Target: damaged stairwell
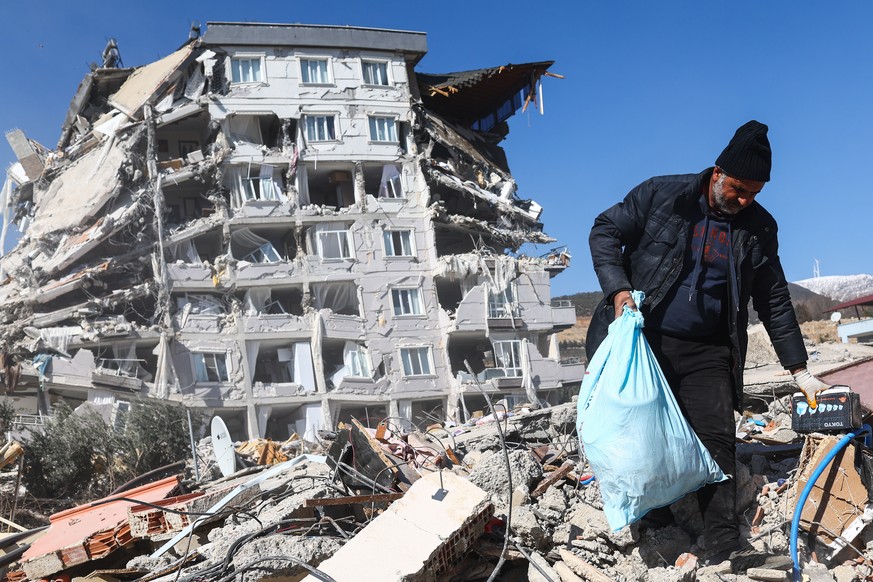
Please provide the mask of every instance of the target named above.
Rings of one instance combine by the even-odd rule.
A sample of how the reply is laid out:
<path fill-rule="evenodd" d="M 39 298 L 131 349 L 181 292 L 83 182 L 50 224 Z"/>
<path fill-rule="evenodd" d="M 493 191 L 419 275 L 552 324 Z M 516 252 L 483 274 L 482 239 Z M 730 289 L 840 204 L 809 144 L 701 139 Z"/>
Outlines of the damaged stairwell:
<path fill-rule="evenodd" d="M 549 280 L 569 266 L 569 254 L 560 249 L 546 258 L 517 254 L 526 243 L 555 243 L 543 230 L 540 205 L 520 198 L 500 142 L 508 133 L 507 118 L 533 103 L 551 61 L 434 75 L 414 71 L 427 49 L 425 33 L 328 26 L 209 23 L 206 33 L 154 63 L 123 69 L 119 57 L 88 73 L 73 96 L 56 149 L 45 148 L 15 129 L 6 134 L 19 162 L 9 168 L 3 191 L 3 238 L 13 223 L 23 236 L 0 262 L 0 310 L 5 386 L 21 411 L 46 416 L 60 399 L 75 405 L 87 401 L 115 411 L 140 397 L 176 401 L 224 418 L 234 439 L 309 435 L 351 418 L 398 418 L 408 428 L 429 417 L 462 422 L 484 405 L 476 383 L 511 403 L 557 404 L 560 389 L 579 387 L 582 364 L 562 360 L 555 334 L 576 322 L 572 306 L 552 304 Z"/>

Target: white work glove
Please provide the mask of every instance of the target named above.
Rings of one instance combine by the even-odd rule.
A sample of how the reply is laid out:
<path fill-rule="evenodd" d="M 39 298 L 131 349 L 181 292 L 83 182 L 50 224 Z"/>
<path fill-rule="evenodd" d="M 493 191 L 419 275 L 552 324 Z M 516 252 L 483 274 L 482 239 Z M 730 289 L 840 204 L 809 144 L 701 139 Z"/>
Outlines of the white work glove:
<path fill-rule="evenodd" d="M 831 387 L 815 377 L 805 368 L 793 373 L 793 379 L 805 396 L 809 405 L 813 409 L 817 407 L 816 396 L 818 393 Z"/>

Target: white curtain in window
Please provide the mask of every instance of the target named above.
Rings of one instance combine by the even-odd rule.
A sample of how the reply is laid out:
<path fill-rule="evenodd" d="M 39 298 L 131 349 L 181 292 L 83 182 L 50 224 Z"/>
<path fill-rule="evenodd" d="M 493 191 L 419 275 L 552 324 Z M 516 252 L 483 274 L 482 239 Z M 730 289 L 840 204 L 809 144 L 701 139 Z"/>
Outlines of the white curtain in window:
<path fill-rule="evenodd" d="M 355 285 L 350 283 L 334 283 L 330 284 L 325 284 L 313 285 L 312 290 L 315 297 L 315 305 L 317 309 L 331 309 L 334 311 L 339 311 L 348 307 L 353 307 L 357 308 L 358 304 L 357 299 L 357 291 Z"/>
<path fill-rule="evenodd" d="M 312 325 L 311 344 L 310 357 L 311 359 L 311 354 L 322 354 L 322 341 L 324 334 L 324 324 L 323 317 L 321 312 L 316 312 Z"/>
<path fill-rule="evenodd" d="M 412 412 L 412 400 L 398 400 L 398 413 L 401 418 L 401 425 L 404 430 L 411 430 L 413 425 Z"/>
<path fill-rule="evenodd" d="M 263 141 L 257 116 L 245 115 L 234 115 L 228 117 L 227 130 L 228 138 L 234 143 L 249 143 L 262 145 Z"/>
<path fill-rule="evenodd" d="M 371 377 L 371 368 L 367 351 L 363 346 L 351 341 L 344 342 L 343 359 L 348 375 L 359 377 Z"/>
<path fill-rule="evenodd" d="M 310 204 L 310 197 L 308 185 L 308 173 L 306 164 L 298 163 L 296 177 L 296 188 L 298 193 L 299 203 L 302 207 Z"/>
<path fill-rule="evenodd" d="M 162 399 L 169 397 L 169 386 L 171 383 L 176 384 L 176 375 L 173 366 L 173 361 L 169 346 L 169 341 L 165 332 L 161 332 L 160 339 L 158 345 L 153 353 L 157 356 L 157 362 L 155 382 L 154 381 L 157 398 Z"/>
<path fill-rule="evenodd" d="M 230 247 L 230 253 L 232 258 L 239 260 L 251 253 L 251 252 L 260 248 L 265 244 L 269 244 L 269 241 L 253 233 L 251 230 L 246 228 L 236 231 L 231 234 Z"/>
<path fill-rule="evenodd" d="M 194 364 L 194 370 L 195 380 L 200 381 L 208 381 L 208 374 L 205 361 L 205 354 L 199 353 L 195 353 L 193 358 Z"/>
<path fill-rule="evenodd" d="M 268 288 L 251 288 L 246 293 L 244 297 L 244 312 L 248 315 L 256 315 L 262 312 L 271 299 L 271 290 Z"/>
<path fill-rule="evenodd" d="M 307 394 L 316 393 L 316 387 L 313 364 L 311 347 L 309 343 L 303 342 L 298 342 L 293 344 L 295 362 L 294 363 L 294 375 L 293 382 L 304 387 Z"/>
<path fill-rule="evenodd" d="M 201 263 L 200 258 L 195 246 L 193 240 L 189 239 L 176 243 L 167 245 L 166 249 L 171 261 L 182 261 L 191 264 Z"/>
<path fill-rule="evenodd" d="M 379 196 L 383 198 L 403 198 L 404 194 L 402 190 L 401 177 L 400 171 L 398 166 L 394 164 L 387 164 L 383 166 L 379 192 Z"/>
<path fill-rule="evenodd" d="M 303 411 L 304 417 L 303 421 L 304 427 L 302 434 L 299 428 L 297 431 L 302 437 L 304 441 L 312 443 L 319 443 L 318 431 L 324 429 L 324 417 L 321 404 L 308 404 L 303 406 Z"/>
<path fill-rule="evenodd" d="M 257 409 L 257 414 L 259 435 L 265 435 L 266 433 L 267 426 L 272 410 L 272 406 L 258 406 Z"/>
<path fill-rule="evenodd" d="M 323 259 L 331 259 L 352 258 L 352 251 L 348 228 L 345 224 L 331 223 L 318 223 L 308 230 L 309 244 L 310 248 Z"/>
<path fill-rule="evenodd" d="M 132 343 L 114 343 L 112 347 L 113 351 L 113 355 L 117 364 L 117 368 L 123 375 L 131 377 L 137 377 L 139 365 L 136 359 L 136 346 Z"/>
<path fill-rule="evenodd" d="M 528 401 L 536 408 L 540 407 L 540 402 L 533 381 L 529 351 L 531 348 L 528 339 L 522 339 L 521 344 L 522 385 L 525 391 Z"/>
<path fill-rule="evenodd" d="M 246 355 L 248 363 L 248 380 L 250 384 L 253 380 L 253 377 L 255 370 L 260 344 L 260 340 L 253 340 L 251 341 L 246 341 Z"/>
<path fill-rule="evenodd" d="M 260 194 L 261 200 L 284 201 L 284 196 L 281 191 L 281 183 L 278 175 L 278 169 L 269 165 L 262 165 L 260 168 L 259 180 L 260 178 Z"/>
<path fill-rule="evenodd" d="M 81 334 L 82 329 L 74 327 L 55 327 L 51 328 L 39 329 L 40 337 L 47 346 L 66 354 L 71 340 L 75 336 Z"/>

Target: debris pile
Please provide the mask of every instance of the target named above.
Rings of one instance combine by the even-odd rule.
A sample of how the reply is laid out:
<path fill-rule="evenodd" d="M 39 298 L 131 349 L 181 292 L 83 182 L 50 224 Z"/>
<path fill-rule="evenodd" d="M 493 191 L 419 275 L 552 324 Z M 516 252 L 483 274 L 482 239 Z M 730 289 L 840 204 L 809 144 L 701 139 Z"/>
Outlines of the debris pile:
<path fill-rule="evenodd" d="M 790 395 L 769 402 L 766 409 L 737 416 L 737 487 L 741 539 L 770 556 L 766 563 L 734 574 L 731 564 L 706 564 L 701 539 L 703 527 L 693 495 L 671 505 L 676 524 L 659 529 L 642 529 L 637 524 L 612 532 L 603 514 L 598 487 L 575 443 L 575 402 L 542 409 L 495 407 L 497 414 L 474 413 L 466 424 L 436 423 L 423 430 L 403 430 L 387 418 L 371 428 L 356 419 L 320 434 L 320 454 L 304 453 L 297 437 L 282 444 L 263 439 L 236 443 L 234 455 L 248 465 L 226 477 L 216 473 L 210 438 L 198 442 L 201 482 L 177 475 L 53 515 L 48 529 L 7 545 L 25 549 L 7 562 L 7 580 L 53 579 L 156 580 L 257 580 L 275 578 L 299 580 L 485 580 L 499 567 L 498 580 L 616 580 L 645 582 L 739 580 L 786 580 L 790 569 L 790 525 L 797 500 L 815 468 L 841 437 L 815 434 L 804 435 L 791 431 Z M 873 513 L 867 509 L 872 453 L 860 444 L 851 446 L 818 478 L 800 519 L 800 559 L 805 572 L 813 572 L 817 580 L 864 580 L 873 575 L 873 532 L 866 532 Z"/>

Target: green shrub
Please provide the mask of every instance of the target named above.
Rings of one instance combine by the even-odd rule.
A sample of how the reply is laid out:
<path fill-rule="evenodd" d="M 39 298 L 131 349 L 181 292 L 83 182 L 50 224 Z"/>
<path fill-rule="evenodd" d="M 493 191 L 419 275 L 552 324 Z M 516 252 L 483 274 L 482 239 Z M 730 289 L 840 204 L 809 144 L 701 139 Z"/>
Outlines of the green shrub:
<path fill-rule="evenodd" d="M 56 405 L 53 417 L 40 432 L 32 431 L 30 440 L 25 445 L 24 482 L 29 492 L 38 497 L 68 497 L 83 499 L 104 496 L 121 484 L 141 474 L 187 457 L 190 453 L 186 409 L 181 406 L 150 400 L 133 402 L 122 430 L 118 431 L 107 425 L 100 416 L 92 411 L 76 414 L 65 404 Z M 200 416 L 192 413 L 192 420 L 197 427 Z"/>

